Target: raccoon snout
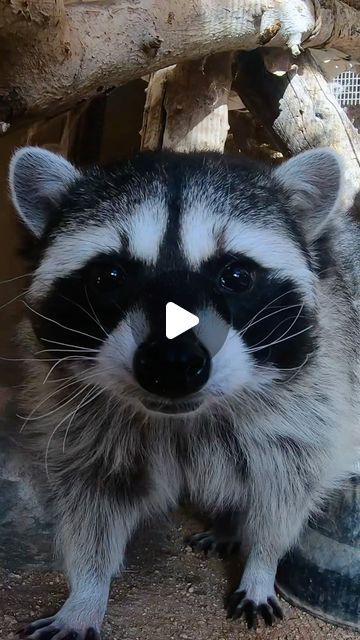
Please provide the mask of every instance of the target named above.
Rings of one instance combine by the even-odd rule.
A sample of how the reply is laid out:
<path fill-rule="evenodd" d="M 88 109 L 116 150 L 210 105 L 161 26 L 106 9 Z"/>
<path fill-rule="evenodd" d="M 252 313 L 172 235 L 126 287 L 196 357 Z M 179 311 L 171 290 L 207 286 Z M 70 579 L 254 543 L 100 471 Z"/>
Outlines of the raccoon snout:
<path fill-rule="evenodd" d="M 184 397 L 197 392 L 205 385 L 209 378 L 211 366 L 211 359 L 209 353 L 203 345 L 194 339 L 182 337 L 171 340 L 164 338 L 145 342 L 139 346 L 135 354 L 133 364 L 134 374 L 141 387 L 150 392 L 159 396 L 172 399 Z"/>

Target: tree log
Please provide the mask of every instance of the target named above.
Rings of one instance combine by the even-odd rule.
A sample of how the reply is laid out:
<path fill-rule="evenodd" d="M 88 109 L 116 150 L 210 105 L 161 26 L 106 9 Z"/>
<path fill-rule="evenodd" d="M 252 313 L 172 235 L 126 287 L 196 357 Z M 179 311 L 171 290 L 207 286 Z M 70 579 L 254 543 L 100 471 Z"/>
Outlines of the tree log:
<path fill-rule="evenodd" d="M 163 148 L 183 152 L 212 150 L 223 152 L 228 132 L 228 102 L 232 79 L 231 66 L 232 54 L 222 53 L 200 60 L 193 61 L 164 70 L 156 72 L 150 80 L 147 96 L 142 134 L 142 148 L 153 150 Z"/>
<path fill-rule="evenodd" d="M 360 12 L 339 0 L 214 0 L 189 0 L 182 2 L 175 0 L 143 0 L 136 2 L 130 0 L 77 3 L 64 4 L 64 0 L 35 0 L 25 3 L 20 0 L 0 0 L 0 121 L 11 123 L 22 117 L 35 118 L 68 109 L 78 102 L 105 90 L 170 65 L 206 56 L 212 53 L 241 49 L 248 50 L 271 43 L 274 46 L 288 46 L 294 54 L 299 54 L 301 43 L 336 47 L 351 55 L 360 55 Z"/>
<path fill-rule="evenodd" d="M 360 9 L 360 0 L 344 0 L 344 2 L 350 6 L 357 8 L 355 9 Z"/>
<path fill-rule="evenodd" d="M 238 55 L 238 68 L 234 82 L 234 86 L 246 106 L 263 122 L 280 150 L 286 155 L 295 154 L 307 149 L 322 146 L 330 146 L 341 154 L 345 167 L 346 205 L 350 206 L 356 193 L 360 188 L 360 135 L 338 103 L 310 51 L 302 54 L 296 61 L 296 67 L 278 76 L 268 70 L 264 63 L 264 57 L 261 51 L 242 53 Z M 275 69 L 279 51 L 266 52 L 267 65 Z"/>
<path fill-rule="evenodd" d="M 15 36 L 20 39 L 24 33 L 27 37 L 32 30 L 34 34 L 40 29 L 54 26 L 60 29 L 65 19 L 65 13 L 63 0 L 37 0 L 30 2 L 25 2 L 22 0 L 3 0 L 0 4 L 0 23 L 1 39 L 4 37 Z M 13 43 L 9 42 L 10 47 Z"/>

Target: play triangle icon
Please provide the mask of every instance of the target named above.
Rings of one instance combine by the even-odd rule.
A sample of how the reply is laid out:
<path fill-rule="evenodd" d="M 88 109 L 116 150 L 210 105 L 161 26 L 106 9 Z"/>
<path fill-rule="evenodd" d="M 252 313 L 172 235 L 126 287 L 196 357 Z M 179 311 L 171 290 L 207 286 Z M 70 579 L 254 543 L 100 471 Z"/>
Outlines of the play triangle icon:
<path fill-rule="evenodd" d="M 169 339 L 173 339 L 199 324 L 199 318 L 195 315 L 174 303 L 170 302 L 166 304 L 166 337 Z"/>

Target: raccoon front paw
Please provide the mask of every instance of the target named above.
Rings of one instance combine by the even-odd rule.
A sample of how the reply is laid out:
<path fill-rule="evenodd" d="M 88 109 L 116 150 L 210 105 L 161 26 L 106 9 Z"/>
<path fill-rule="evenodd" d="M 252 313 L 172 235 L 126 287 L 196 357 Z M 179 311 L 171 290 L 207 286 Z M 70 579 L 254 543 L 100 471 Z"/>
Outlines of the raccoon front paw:
<path fill-rule="evenodd" d="M 217 539 L 212 530 L 211 530 L 200 533 L 193 534 L 185 538 L 184 543 L 192 548 L 192 550 L 202 552 L 207 556 L 209 552 L 216 553 L 222 558 L 236 553 L 239 549 L 239 543 L 233 540 L 223 541 Z"/>
<path fill-rule="evenodd" d="M 61 622 L 55 616 L 38 620 L 32 623 L 20 631 L 20 638 L 28 640 L 100 640 L 100 636 L 97 630 L 92 627 L 85 627 L 80 628 L 79 625 L 72 626 L 71 624 L 68 625 Z"/>
<path fill-rule="evenodd" d="M 275 595 L 271 595 L 262 601 L 256 601 L 247 595 L 247 591 L 243 590 L 234 592 L 226 599 L 225 606 L 227 613 L 227 617 L 234 620 L 239 619 L 244 616 L 248 629 L 256 629 L 258 617 L 262 618 L 267 626 L 271 626 L 277 618 L 283 619 L 283 613 L 279 602 Z"/>

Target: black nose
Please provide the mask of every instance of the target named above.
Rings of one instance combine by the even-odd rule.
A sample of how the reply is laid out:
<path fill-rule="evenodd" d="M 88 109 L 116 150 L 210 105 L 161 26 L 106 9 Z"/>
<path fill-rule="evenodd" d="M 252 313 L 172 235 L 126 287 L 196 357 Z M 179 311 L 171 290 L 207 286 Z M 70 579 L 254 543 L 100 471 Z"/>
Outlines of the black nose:
<path fill-rule="evenodd" d="M 211 362 L 208 352 L 201 344 L 193 339 L 178 338 L 171 340 L 164 338 L 143 343 L 136 351 L 133 364 L 135 377 L 141 386 L 148 391 L 162 397 L 173 398 L 179 398 L 199 391 L 205 384 L 209 377 Z"/>

